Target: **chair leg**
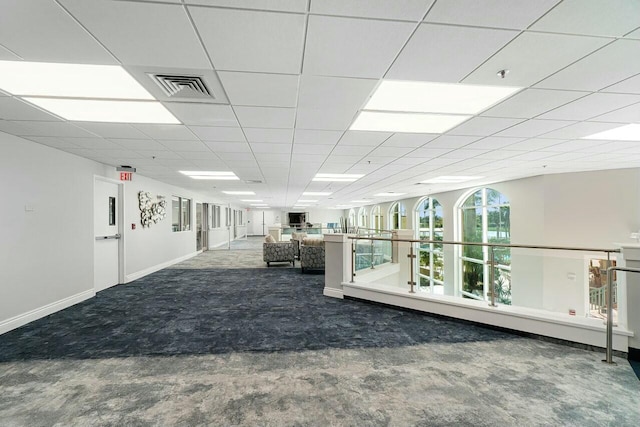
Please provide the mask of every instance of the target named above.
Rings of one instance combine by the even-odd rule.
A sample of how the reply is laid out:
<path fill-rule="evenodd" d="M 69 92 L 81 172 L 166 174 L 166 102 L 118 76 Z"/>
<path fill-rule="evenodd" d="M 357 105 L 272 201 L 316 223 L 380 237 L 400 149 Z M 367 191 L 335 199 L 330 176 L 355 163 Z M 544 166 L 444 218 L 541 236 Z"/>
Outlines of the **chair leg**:
<path fill-rule="evenodd" d="M 267 267 L 270 267 L 270 262 L 267 262 Z"/>

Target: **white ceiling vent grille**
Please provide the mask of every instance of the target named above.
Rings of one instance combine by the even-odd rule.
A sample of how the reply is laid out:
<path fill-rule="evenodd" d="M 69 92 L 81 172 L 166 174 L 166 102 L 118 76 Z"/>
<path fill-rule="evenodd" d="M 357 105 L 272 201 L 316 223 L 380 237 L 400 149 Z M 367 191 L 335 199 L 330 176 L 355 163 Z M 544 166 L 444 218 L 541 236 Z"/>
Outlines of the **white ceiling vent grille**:
<path fill-rule="evenodd" d="M 167 96 L 173 98 L 189 98 L 194 99 L 211 98 L 215 98 L 214 96 L 207 86 L 203 78 L 199 76 L 160 74 L 148 74 L 158 85 Z"/>

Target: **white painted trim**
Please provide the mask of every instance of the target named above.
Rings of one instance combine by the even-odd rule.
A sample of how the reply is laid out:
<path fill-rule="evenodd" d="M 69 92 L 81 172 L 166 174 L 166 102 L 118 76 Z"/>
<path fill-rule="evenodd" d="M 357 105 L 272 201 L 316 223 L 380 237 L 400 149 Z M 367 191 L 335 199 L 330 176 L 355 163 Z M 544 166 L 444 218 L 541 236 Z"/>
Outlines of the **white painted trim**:
<path fill-rule="evenodd" d="M 97 295 L 93 289 L 90 289 L 43 306 L 0 322 L 0 334 L 2 334 L 39 319 L 59 311 L 91 298 Z"/>
<path fill-rule="evenodd" d="M 464 300 L 450 296 L 410 294 L 406 291 L 378 285 L 362 284 L 343 282 L 343 295 L 417 310 L 525 332 L 601 347 L 605 347 L 605 325 L 600 321 L 593 319 L 572 317 L 565 315 L 552 316 L 552 312 L 545 315 L 539 310 L 528 309 L 501 305 L 495 308 L 488 307 L 484 301 Z M 614 331 L 613 343 L 615 350 L 628 351 L 628 338 L 635 334 L 630 331 L 616 327 Z"/>
<path fill-rule="evenodd" d="M 323 295 L 329 297 L 335 298 L 342 299 L 344 298 L 343 291 L 342 289 L 338 289 L 326 287 L 324 287 Z"/>
<path fill-rule="evenodd" d="M 224 245 L 228 245 L 229 243 L 229 241 L 225 241 L 212 245 L 209 246 L 209 249 L 212 249 L 220 247 Z"/>
<path fill-rule="evenodd" d="M 193 257 L 201 253 L 201 251 L 197 251 L 175 259 L 144 269 L 134 273 L 129 274 L 125 276 L 125 284 L 130 282 L 141 278 L 145 276 L 168 267 L 177 263 L 184 261 Z"/>

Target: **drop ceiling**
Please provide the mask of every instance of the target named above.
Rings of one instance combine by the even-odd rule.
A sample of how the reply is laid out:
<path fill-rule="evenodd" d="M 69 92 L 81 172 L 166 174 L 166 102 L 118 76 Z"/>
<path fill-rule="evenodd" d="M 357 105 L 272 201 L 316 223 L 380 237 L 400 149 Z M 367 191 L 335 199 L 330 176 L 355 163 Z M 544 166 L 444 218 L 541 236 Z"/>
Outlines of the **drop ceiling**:
<path fill-rule="evenodd" d="M 410 197 L 472 185 L 551 173 L 640 167 L 640 141 L 588 140 L 583 137 L 640 121 L 640 4 L 635 0 L 405 0 L 399 1 L 377 0 L 169 0 L 147 1 L 109 0 L 0 0 L 0 60 L 112 65 L 121 65 L 181 122 L 171 125 L 67 121 L 9 94 L 0 92 L 0 131 L 110 165 L 133 165 L 142 175 L 241 205 L 249 203 L 221 191 L 252 191 L 271 207 L 291 208 L 307 192 L 331 192 L 310 205 L 322 207 L 353 205 L 352 200 L 387 201 L 373 195 L 392 191 Z M 399 133 L 348 130 L 383 80 L 404 80 L 520 87 L 520 91 L 441 134 Z M 161 91 L 147 74 L 173 74 L 202 77 L 214 95 L 214 99 L 172 100 Z M 240 181 L 193 180 L 178 171 L 232 171 Z M 312 182 L 317 174 L 365 174 L 355 182 Z M 415 185 L 442 176 L 483 176 L 477 182 Z M 503 79 L 496 73 L 504 68 L 510 70 Z"/>

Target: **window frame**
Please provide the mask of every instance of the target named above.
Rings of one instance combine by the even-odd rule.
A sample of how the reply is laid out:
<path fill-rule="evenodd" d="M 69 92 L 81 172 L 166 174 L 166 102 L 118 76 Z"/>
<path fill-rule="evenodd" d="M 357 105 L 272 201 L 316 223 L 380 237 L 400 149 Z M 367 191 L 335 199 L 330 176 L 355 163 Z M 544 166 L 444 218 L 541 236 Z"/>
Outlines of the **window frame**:
<path fill-rule="evenodd" d="M 172 232 L 180 232 L 191 231 L 192 215 L 192 199 L 180 196 L 172 195 Z M 178 205 L 178 209 L 177 213 L 178 219 L 177 224 L 174 217 L 175 211 L 175 201 Z"/>
<path fill-rule="evenodd" d="M 417 243 L 416 257 L 415 261 L 416 282 L 419 290 L 424 290 L 428 289 L 430 293 L 434 293 L 435 286 L 444 286 L 444 280 L 445 276 L 444 269 L 444 265 L 445 259 L 443 246 L 436 248 L 436 244 L 430 242 L 426 248 L 421 243 Z M 444 239 L 444 209 L 441 203 L 436 199 L 428 196 L 420 199 L 416 205 L 414 218 L 415 222 L 415 235 L 416 239 L 421 239 L 423 233 L 428 233 L 429 240 L 435 240 L 437 233 Z M 421 257 L 422 253 L 429 253 L 429 275 L 421 273 Z M 434 254 L 439 255 L 442 261 L 441 280 L 434 277 L 435 267 L 435 259 Z M 423 211 L 429 214 L 429 228 L 421 228 L 421 218 L 424 218 Z M 442 219 L 442 227 L 436 227 L 436 213 L 439 206 L 440 210 L 440 216 Z M 429 284 L 425 287 L 421 286 L 422 279 L 426 279 Z M 428 202 L 428 208 L 422 209 L 425 202 Z"/>

